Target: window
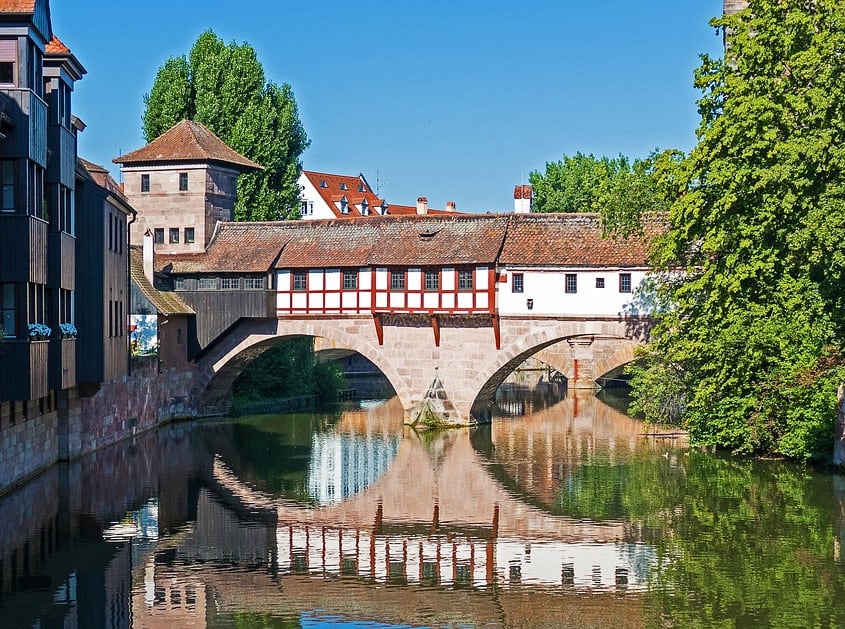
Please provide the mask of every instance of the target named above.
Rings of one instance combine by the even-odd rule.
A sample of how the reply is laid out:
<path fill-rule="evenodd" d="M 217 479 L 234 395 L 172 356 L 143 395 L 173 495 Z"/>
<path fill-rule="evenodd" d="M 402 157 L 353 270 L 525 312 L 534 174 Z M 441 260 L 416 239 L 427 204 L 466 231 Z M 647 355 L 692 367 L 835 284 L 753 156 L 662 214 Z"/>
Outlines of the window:
<path fill-rule="evenodd" d="M 439 290 L 439 275 L 438 271 L 430 270 L 425 271 L 425 290 Z"/>
<path fill-rule="evenodd" d="M 348 190 L 348 187 L 346 183 L 345 182 L 341 182 L 339 186 L 340 189 L 343 190 Z"/>
<path fill-rule="evenodd" d="M 473 272 L 470 270 L 458 270 L 458 290 L 472 290 L 473 286 Z"/>
<path fill-rule="evenodd" d="M 169 243 L 173 244 L 175 243 L 179 243 L 179 228 L 169 228 Z"/>
<path fill-rule="evenodd" d="M 3 160 L 0 164 L 0 190 L 2 193 L 2 206 L 0 209 L 3 212 L 13 212 L 15 209 L 15 169 L 13 160 Z"/>
<path fill-rule="evenodd" d="M 15 336 L 15 321 L 16 317 L 15 296 L 15 288 L 14 284 L 9 283 L 0 285 L 0 316 L 3 320 L 0 320 L 5 336 L 11 337 Z"/>
<path fill-rule="evenodd" d="M 599 277 L 595 279 L 595 287 L 598 289 L 603 289 L 605 286 L 605 281 L 603 277 Z"/>
<path fill-rule="evenodd" d="M 224 290 L 236 290 L 240 288 L 240 278 L 234 277 L 225 277 L 220 279 L 220 288 Z"/>
<path fill-rule="evenodd" d="M 179 174 L 179 191 L 188 191 L 188 172 L 183 172 Z"/>
<path fill-rule="evenodd" d="M 307 276 L 305 271 L 293 271 L 293 291 L 303 291 L 307 290 Z"/>
<path fill-rule="evenodd" d="M 515 273 L 511 275 L 512 283 L 512 293 L 523 293 L 524 289 L 524 277 L 523 273 Z"/>
<path fill-rule="evenodd" d="M 343 290 L 353 290 L 357 289 L 357 271 L 353 270 L 343 270 Z"/>
<path fill-rule="evenodd" d="M 140 188 L 141 192 L 150 192 L 150 174 L 142 174 L 140 181 Z"/>
<path fill-rule="evenodd" d="M 186 288 L 186 282 L 185 278 L 180 277 L 176 277 L 174 283 L 174 289 L 177 290 L 185 290 Z"/>
<path fill-rule="evenodd" d="M 243 288 L 246 290 L 259 290 L 264 288 L 264 277 L 244 277 L 243 280 Z"/>
<path fill-rule="evenodd" d="M 303 217 L 308 215 L 309 203 L 307 200 L 304 200 L 300 202 L 300 215 Z"/>
<path fill-rule="evenodd" d="M 164 228 L 154 228 L 154 244 L 164 244 Z"/>
<path fill-rule="evenodd" d="M 11 38 L 0 40 L 0 84 L 7 85 L 15 85 L 16 81 L 15 74 L 15 68 L 17 57 L 17 39 Z"/>
<path fill-rule="evenodd" d="M 185 227 L 184 230 L 184 242 L 189 244 L 195 242 L 195 227 Z"/>
<path fill-rule="evenodd" d="M 631 273 L 620 273 L 619 278 L 619 293 L 628 293 L 632 292 Z"/>
<path fill-rule="evenodd" d="M 328 186 L 326 180 L 321 180 L 319 184 L 320 187 L 323 188 L 327 188 Z"/>
<path fill-rule="evenodd" d="M 405 271 L 391 271 L 391 290 L 400 291 L 405 289 Z"/>
<path fill-rule="evenodd" d="M 565 293 L 577 293 L 577 274 L 565 274 Z"/>
<path fill-rule="evenodd" d="M 342 214 L 347 214 L 348 212 L 348 202 L 346 198 L 345 197 L 341 199 L 340 204 L 340 210 Z"/>
<path fill-rule="evenodd" d="M 197 287 L 200 290 L 213 290 L 217 289 L 217 277 L 199 277 Z"/>

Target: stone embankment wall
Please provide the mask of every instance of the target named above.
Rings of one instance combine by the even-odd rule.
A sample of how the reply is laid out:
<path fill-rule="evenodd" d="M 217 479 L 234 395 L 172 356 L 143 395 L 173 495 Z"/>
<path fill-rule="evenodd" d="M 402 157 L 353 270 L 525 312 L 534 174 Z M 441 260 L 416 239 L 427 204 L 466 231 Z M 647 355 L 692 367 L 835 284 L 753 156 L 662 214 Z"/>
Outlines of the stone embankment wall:
<path fill-rule="evenodd" d="M 0 495 L 60 460 L 72 460 L 151 429 L 165 422 L 196 416 L 194 398 L 195 368 L 189 367 L 178 370 L 169 370 L 162 373 L 150 372 L 123 377 L 103 384 L 92 396 L 84 397 L 78 389 L 72 389 L 57 400 L 56 408 L 15 422 L 4 421 L 0 435 Z"/>

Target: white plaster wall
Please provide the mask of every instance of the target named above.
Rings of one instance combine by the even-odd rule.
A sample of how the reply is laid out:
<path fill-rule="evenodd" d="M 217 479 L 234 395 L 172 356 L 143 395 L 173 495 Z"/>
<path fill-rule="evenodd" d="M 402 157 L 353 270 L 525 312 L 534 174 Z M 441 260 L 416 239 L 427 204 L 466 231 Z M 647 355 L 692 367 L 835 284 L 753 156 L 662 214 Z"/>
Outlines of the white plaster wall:
<path fill-rule="evenodd" d="M 277 275 L 276 282 L 277 290 L 282 291 L 287 291 L 291 290 L 291 275 L 290 271 L 286 270 L 277 271 Z"/>
<path fill-rule="evenodd" d="M 325 271 L 325 290 L 340 290 L 341 286 L 341 271 L 338 269 L 329 269 Z"/>
<path fill-rule="evenodd" d="M 488 267 L 478 267 L 475 272 L 474 287 L 479 290 L 486 290 L 488 287 Z"/>
<path fill-rule="evenodd" d="M 375 286 L 377 290 L 382 291 L 386 291 L 388 288 L 389 276 L 388 269 L 384 268 L 377 268 L 375 271 Z"/>
<path fill-rule="evenodd" d="M 507 282 L 497 283 L 498 308 L 500 314 L 566 315 L 579 316 L 589 315 L 614 316 L 626 312 L 626 307 L 632 303 L 637 288 L 646 275 L 645 269 L 632 269 L 606 268 L 604 269 L 576 269 L 534 270 L 506 269 Z M 632 293 L 619 293 L 619 273 L 631 273 Z M 575 273 L 577 277 L 577 293 L 565 294 L 565 273 Z M 524 293 L 512 293 L 512 274 L 522 272 L 524 279 Z M 605 288 L 596 288 L 596 278 L 604 278 Z M 526 303 L 528 299 L 533 299 L 533 309 L 529 311 Z M 641 309 L 640 314 L 648 314 Z"/>
<path fill-rule="evenodd" d="M 420 269 L 409 269 L 407 273 L 407 286 L 408 290 L 420 290 L 422 286 L 422 273 Z"/>
<path fill-rule="evenodd" d="M 451 268 L 443 268 L 441 274 L 441 286 L 442 290 L 447 291 L 451 291 L 456 289 L 455 269 Z"/>
<path fill-rule="evenodd" d="M 318 191 L 304 174 L 300 174 L 298 182 L 301 188 L 300 196 L 300 200 L 306 200 L 313 204 L 313 213 L 308 215 L 302 216 L 303 219 L 309 220 L 313 220 L 335 218 L 335 214 L 322 198 Z"/>
<path fill-rule="evenodd" d="M 360 290 L 370 290 L 372 287 L 372 271 L 368 268 L 363 268 L 359 270 L 358 282 Z"/>

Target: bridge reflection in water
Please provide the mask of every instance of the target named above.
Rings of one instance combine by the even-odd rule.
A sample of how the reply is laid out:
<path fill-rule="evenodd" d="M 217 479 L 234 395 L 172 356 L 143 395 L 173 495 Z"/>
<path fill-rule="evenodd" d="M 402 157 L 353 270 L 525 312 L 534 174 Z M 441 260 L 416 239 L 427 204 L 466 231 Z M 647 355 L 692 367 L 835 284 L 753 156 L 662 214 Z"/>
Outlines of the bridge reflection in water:
<path fill-rule="evenodd" d="M 175 542 L 179 562 L 162 563 L 156 554 L 148 558 L 145 574 L 156 585 L 136 601 L 135 617 L 162 618 L 187 612 L 187 602 L 201 616 L 197 592 L 210 586 L 218 610 L 289 614 L 291 609 L 320 609 L 348 617 L 426 625 L 459 623 L 516 626 L 536 611 L 522 598 L 528 589 L 544 597 L 553 595 L 550 614 L 568 599 L 569 613 L 580 592 L 611 595 L 606 605 L 595 598 L 579 600 L 575 608 L 587 613 L 594 608 L 606 616 L 615 606 L 624 607 L 617 595 L 627 593 L 633 606 L 655 562 L 655 552 L 635 526 L 621 519 L 599 522 L 554 515 L 521 494 L 554 492 L 557 463 L 598 448 L 614 450 L 665 446 L 665 442 L 643 442 L 641 426 L 583 391 L 557 404 L 534 404 L 531 417 L 494 423 L 494 429 L 416 435 L 401 424 L 401 409 L 394 403 L 344 414 L 337 425 L 313 437 L 307 484 L 314 504 L 304 503 L 257 488 L 263 483 L 243 481 L 235 464 L 216 454 L 206 485 L 199 496 L 196 524 Z M 491 473 L 491 467 L 503 465 L 515 475 L 504 484 Z M 200 577 L 192 567 L 196 561 L 205 564 Z M 178 587 L 175 597 L 161 587 Z M 631 620 L 620 615 L 619 627 Z M 186 602 L 176 609 L 173 600 Z"/>
<path fill-rule="evenodd" d="M 558 403 L 532 401 L 524 418 L 498 420 L 489 428 L 417 435 L 403 425 L 401 408 L 394 402 L 344 413 L 338 419 L 307 419 L 305 430 L 290 417 L 241 419 L 234 423 L 180 425 L 51 471 L 2 501 L 0 552 L 0 627 L 7 621 L 27 626 L 130 626 L 137 627 L 228 626 L 243 614 L 274 615 L 300 626 L 324 612 L 351 619 L 428 626 L 546 627 L 550 618 L 565 618 L 572 626 L 641 626 L 641 594 L 656 558 L 649 535 L 622 517 L 596 520 L 566 516 L 554 510 L 554 497 L 567 482 L 567 473 L 590 453 L 667 447 L 665 440 L 642 440 L 641 426 L 582 391 Z"/>

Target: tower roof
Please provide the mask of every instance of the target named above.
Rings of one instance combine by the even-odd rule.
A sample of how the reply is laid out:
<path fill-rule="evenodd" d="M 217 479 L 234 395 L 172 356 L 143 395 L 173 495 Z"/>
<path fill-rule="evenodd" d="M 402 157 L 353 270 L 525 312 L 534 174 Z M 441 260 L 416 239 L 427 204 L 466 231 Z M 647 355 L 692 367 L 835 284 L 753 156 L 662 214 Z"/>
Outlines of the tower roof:
<path fill-rule="evenodd" d="M 131 164 L 152 163 L 211 162 L 228 165 L 239 171 L 262 170 L 262 166 L 240 154 L 231 148 L 205 126 L 194 121 L 183 119 L 144 147 L 113 159 L 115 163 L 126 165 Z"/>

